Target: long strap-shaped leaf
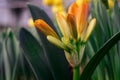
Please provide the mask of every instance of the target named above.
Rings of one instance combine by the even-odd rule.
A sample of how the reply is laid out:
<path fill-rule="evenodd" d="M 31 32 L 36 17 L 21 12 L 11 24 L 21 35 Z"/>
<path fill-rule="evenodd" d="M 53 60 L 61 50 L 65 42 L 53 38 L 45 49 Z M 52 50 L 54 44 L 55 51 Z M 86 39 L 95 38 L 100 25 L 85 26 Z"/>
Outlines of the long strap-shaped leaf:
<path fill-rule="evenodd" d="M 49 42 L 48 41 L 44 35 L 39 31 L 37 31 L 39 35 L 41 40 L 42 48 L 45 48 L 43 49 L 44 51 L 46 56 L 46 60 L 49 62 L 50 66 L 50 71 L 51 71 L 54 78 L 54 80 L 69 80 L 73 79 L 71 77 L 71 73 L 69 67 L 69 65 L 65 57 L 64 52 L 64 51 L 60 49 L 53 45 Z M 28 6 L 30 10 L 32 16 L 34 20 L 39 19 L 41 19 L 48 23 L 52 28 L 52 29 L 56 30 L 54 25 L 53 24 L 51 20 L 45 12 L 44 10 L 36 6 L 32 5 L 29 4 Z"/>
<path fill-rule="evenodd" d="M 23 28 L 20 30 L 20 45 L 22 48 L 24 52 L 25 57 L 31 68 L 34 73 L 34 75 L 36 79 L 37 80 L 53 80 L 51 73 L 51 72 L 48 66 L 49 66 L 45 56 L 44 53 L 43 49 L 42 47 L 36 39 L 30 32 Z"/>
<path fill-rule="evenodd" d="M 97 52 L 89 62 L 85 68 L 82 74 L 81 75 L 80 80 L 89 80 L 97 66 L 103 58 L 108 52 L 120 39 L 120 32 L 117 33 L 110 38 Z"/>

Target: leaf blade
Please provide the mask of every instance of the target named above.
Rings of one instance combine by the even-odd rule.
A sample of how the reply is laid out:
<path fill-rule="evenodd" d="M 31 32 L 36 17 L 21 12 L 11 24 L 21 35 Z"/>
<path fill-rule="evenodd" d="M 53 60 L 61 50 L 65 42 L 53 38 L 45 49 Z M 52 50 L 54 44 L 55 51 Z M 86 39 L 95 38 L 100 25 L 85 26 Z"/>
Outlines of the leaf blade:
<path fill-rule="evenodd" d="M 81 75 L 80 79 L 83 80 L 88 80 L 90 78 L 94 71 L 97 66 L 102 59 L 107 53 L 109 50 L 110 49 L 120 40 L 120 32 L 117 33 L 110 38 L 98 51 L 93 57 L 87 65 L 84 70 L 82 74 Z"/>
<path fill-rule="evenodd" d="M 43 49 L 42 48 L 37 41 L 31 34 L 31 33 L 26 30 L 23 28 L 20 30 L 20 44 L 22 48 L 23 49 L 25 54 L 24 54 L 30 66 L 34 73 L 37 80 L 40 80 L 38 79 L 43 80 L 52 80 L 53 79 L 50 71 L 48 66 L 49 66 L 47 61 L 46 60 Z"/>

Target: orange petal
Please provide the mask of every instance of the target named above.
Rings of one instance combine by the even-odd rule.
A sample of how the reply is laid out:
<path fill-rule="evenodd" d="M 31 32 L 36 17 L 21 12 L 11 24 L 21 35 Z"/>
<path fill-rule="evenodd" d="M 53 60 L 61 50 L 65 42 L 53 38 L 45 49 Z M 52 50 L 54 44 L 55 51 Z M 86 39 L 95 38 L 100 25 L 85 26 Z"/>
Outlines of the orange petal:
<path fill-rule="evenodd" d="M 79 5 L 77 16 L 76 14 L 77 25 L 78 37 L 80 37 L 82 31 L 85 29 L 87 21 L 88 15 L 88 11 L 89 5 L 87 1 L 83 1 L 82 3 L 81 1 L 80 7 Z"/>
<path fill-rule="evenodd" d="M 78 8 L 77 14 L 76 17 L 77 17 L 79 21 L 86 21 L 88 16 L 88 13 L 89 9 L 88 11 L 89 7 L 89 3 L 84 1 L 83 1 Z"/>
<path fill-rule="evenodd" d="M 40 19 L 36 19 L 38 20 L 35 20 L 34 24 L 37 29 L 42 32 L 45 36 L 50 35 L 55 37 L 58 38 L 58 36 L 52 28 L 44 21 Z"/>
<path fill-rule="evenodd" d="M 74 4 L 71 4 L 68 10 L 68 14 L 72 14 L 72 15 L 76 16 L 76 15 L 78 12 L 78 5 L 76 3 L 72 3 Z"/>
<path fill-rule="evenodd" d="M 68 14 L 67 17 L 67 22 L 69 26 L 70 32 L 73 38 L 77 39 L 77 29 L 75 16 L 71 15 L 73 14 Z"/>
<path fill-rule="evenodd" d="M 89 4 L 89 0 L 81 0 L 79 4 L 74 3 L 70 6 L 68 10 L 68 14 L 71 14 L 75 16 L 76 20 L 77 28 L 78 38 L 80 38 L 81 34 L 81 33 L 85 28 L 87 23 L 88 13 Z"/>

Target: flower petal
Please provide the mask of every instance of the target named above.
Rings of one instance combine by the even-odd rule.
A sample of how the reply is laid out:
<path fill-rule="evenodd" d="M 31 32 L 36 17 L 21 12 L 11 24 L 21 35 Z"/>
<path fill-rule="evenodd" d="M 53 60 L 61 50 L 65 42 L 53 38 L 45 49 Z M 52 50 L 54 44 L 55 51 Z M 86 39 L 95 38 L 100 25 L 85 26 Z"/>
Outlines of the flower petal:
<path fill-rule="evenodd" d="M 72 3 L 69 8 L 68 10 L 68 14 L 72 14 L 72 15 L 76 16 L 76 15 L 78 12 L 78 5 L 76 3 Z"/>
<path fill-rule="evenodd" d="M 76 0 L 76 2 L 79 6 L 83 1 L 86 2 L 90 2 L 90 0 Z"/>
<path fill-rule="evenodd" d="M 86 42 L 88 39 L 95 26 L 96 22 L 96 19 L 95 18 L 91 20 L 87 29 L 86 33 L 84 37 L 83 42 Z"/>
<path fill-rule="evenodd" d="M 87 22 L 88 14 L 89 3 L 88 5 L 89 1 L 87 0 L 80 0 L 79 5 L 78 3 L 74 3 L 70 6 L 68 10 L 68 14 L 71 14 L 75 16 L 76 20 L 77 28 L 78 38 L 82 37 L 81 36 L 82 31 L 86 28 L 84 27 L 88 27 L 86 26 Z"/>
<path fill-rule="evenodd" d="M 35 20 L 35 24 L 34 22 L 35 27 L 39 30 L 45 35 L 48 36 L 46 35 L 51 35 L 57 38 L 59 38 L 55 31 L 44 21 L 40 19 Z"/>
<path fill-rule="evenodd" d="M 80 0 L 83 2 L 81 2 L 79 7 L 78 10 L 78 14 L 76 16 L 77 22 L 77 26 L 78 38 L 80 38 L 81 34 L 81 33 L 85 28 L 86 26 L 87 28 L 86 23 L 87 25 L 88 12 L 89 5 L 87 1 Z"/>
<path fill-rule="evenodd" d="M 59 14 L 57 14 L 56 17 L 60 30 L 63 36 L 69 38 L 70 36 L 70 31 L 68 25 L 66 21 L 66 19 L 63 15 Z"/>
<path fill-rule="evenodd" d="M 53 0 L 43 0 L 43 4 L 50 6 L 52 6 L 54 4 Z"/>
<path fill-rule="evenodd" d="M 65 49 L 65 45 L 58 39 L 50 35 L 47 36 L 48 41 L 60 48 Z"/>
<path fill-rule="evenodd" d="M 52 0 L 54 3 L 54 5 L 62 5 L 62 0 Z"/>
<path fill-rule="evenodd" d="M 75 16 L 71 14 L 68 14 L 67 17 L 67 21 L 70 31 L 70 32 L 72 36 L 72 38 L 77 39 L 77 29 Z"/>
<path fill-rule="evenodd" d="M 52 12 L 55 14 L 59 12 L 60 13 L 64 15 L 65 13 L 64 7 L 61 5 L 56 5 L 52 6 Z"/>
<path fill-rule="evenodd" d="M 112 9 L 114 6 L 114 1 L 112 0 L 108 0 L 108 4 L 110 9 Z"/>

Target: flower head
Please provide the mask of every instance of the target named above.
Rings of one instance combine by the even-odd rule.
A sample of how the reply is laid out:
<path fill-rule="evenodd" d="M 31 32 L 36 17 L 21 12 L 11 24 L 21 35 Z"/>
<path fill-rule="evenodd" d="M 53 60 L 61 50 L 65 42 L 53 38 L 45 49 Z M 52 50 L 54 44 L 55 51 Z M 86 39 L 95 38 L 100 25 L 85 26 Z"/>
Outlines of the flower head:
<path fill-rule="evenodd" d="M 63 1 L 61 0 L 43 0 L 43 3 L 46 5 L 51 6 L 52 10 L 52 12 L 56 14 L 57 12 L 61 12 L 62 14 L 66 14 L 63 12 L 65 12 L 63 4 Z"/>
<path fill-rule="evenodd" d="M 108 0 L 108 4 L 110 9 L 112 9 L 114 6 L 114 1 L 112 0 Z"/>
<path fill-rule="evenodd" d="M 85 44 L 94 28 L 96 21 L 96 20 L 94 17 L 89 23 L 88 20 L 88 15 L 89 5 L 89 1 L 87 0 L 80 0 L 80 4 L 76 3 L 71 4 L 68 10 L 68 14 L 67 12 L 66 15 L 64 15 L 60 13 L 56 14 L 56 19 L 60 30 L 62 34 L 62 37 L 59 37 L 53 29 L 51 28 L 50 27 L 47 23 L 42 20 L 38 19 L 39 20 L 35 20 L 35 24 L 36 28 L 38 28 L 41 32 L 47 36 L 48 41 L 49 41 L 55 45 L 63 49 L 64 49 L 66 57 L 69 63 L 74 67 L 78 65 L 79 65 L 83 55 Z"/>

